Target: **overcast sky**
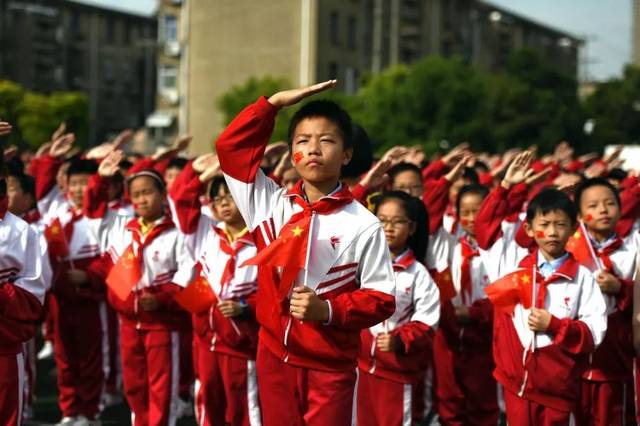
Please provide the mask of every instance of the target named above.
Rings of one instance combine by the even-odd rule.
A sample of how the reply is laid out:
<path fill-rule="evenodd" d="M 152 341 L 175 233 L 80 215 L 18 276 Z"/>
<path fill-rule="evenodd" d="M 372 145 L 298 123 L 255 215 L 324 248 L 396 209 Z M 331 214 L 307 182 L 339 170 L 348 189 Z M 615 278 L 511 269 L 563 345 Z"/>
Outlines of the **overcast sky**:
<path fill-rule="evenodd" d="M 490 2 L 525 16 L 569 32 L 588 41 L 581 62 L 581 76 L 585 75 L 585 67 L 589 77 L 601 80 L 620 76 L 624 66 L 631 58 L 631 8 L 632 0 L 487 0 Z M 153 13 L 157 5 L 157 0 L 74 0 L 87 3 L 105 6 L 147 14 Z"/>

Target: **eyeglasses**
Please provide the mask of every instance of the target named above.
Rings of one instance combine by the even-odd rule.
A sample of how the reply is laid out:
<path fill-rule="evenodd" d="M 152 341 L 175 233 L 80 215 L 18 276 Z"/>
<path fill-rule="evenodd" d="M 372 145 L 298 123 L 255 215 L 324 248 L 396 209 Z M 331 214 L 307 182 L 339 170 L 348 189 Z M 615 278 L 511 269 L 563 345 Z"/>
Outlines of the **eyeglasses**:
<path fill-rule="evenodd" d="M 379 218 L 380 221 L 384 229 L 387 225 L 389 225 L 393 228 L 401 227 L 403 225 L 413 222 L 407 219 L 393 219 Z"/>
<path fill-rule="evenodd" d="M 231 194 L 227 194 L 223 196 L 217 196 L 212 199 L 213 204 L 214 204 L 218 205 L 224 202 L 230 203 L 228 202 L 233 202 L 233 198 Z"/>

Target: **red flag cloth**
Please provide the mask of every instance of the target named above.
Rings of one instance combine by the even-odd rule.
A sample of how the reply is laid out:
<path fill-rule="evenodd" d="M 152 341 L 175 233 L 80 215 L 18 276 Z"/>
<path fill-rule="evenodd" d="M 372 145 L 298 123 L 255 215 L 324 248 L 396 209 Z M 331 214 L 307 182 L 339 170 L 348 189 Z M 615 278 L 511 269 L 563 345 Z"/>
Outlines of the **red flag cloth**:
<path fill-rule="evenodd" d="M 124 301 L 128 298 L 134 287 L 142 277 L 142 273 L 139 260 L 134 253 L 132 245 L 129 245 L 107 276 L 106 281 L 107 286 L 114 292 L 117 297 Z"/>
<path fill-rule="evenodd" d="M 448 268 L 441 272 L 433 271 L 431 273 L 434 280 L 439 289 L 440 297 L 441 301 L 446 301 L 450 300 L 455 297 L 457 293 L 454 286 L 450 270 L 449 268 Z"/>
<path fill-rule="evenodd" d="M 600 269 L 597 259 L 595 257 L 595 251 L 582 222 L 580 224 L 574 235 L 570 237 L 566 245 L 566 250 L 571 253 L 578 262 L 592 271 L 592 272 Z"/>
<path fill-rule="evenodd" d="M 466 305 L 471 298 L 473 290 L 472 291 L 471 266 L 472 258 L 479 255 L 479 251 L 474 249 L 466 238 L 460 238 L 462 261 L 461 266 L 461 288 L 460 292 L 462 303 Z"/>
<path fill-rule="evenodd" d="M 50 225 L 46 226 L 44 230 L 44 235 L 47 241 L 49 253 L 56 257 L 67 257 L 69 254 L 69 249 L 63 227 L 59 219 L 55 218 Z"/>
<path fill-rule="evenodd" d="M 518 303 L 522 304 L 525 309 L 529 309 L 532 304 L 533 280 L 533 273 L 532 269 L 521 269 L 506 275 L 484 288 L 485 293 L 494 305 L 494 307 L 508 314 L 512 314 L 515 307 Z"/>
<path fill-rule="evenodd" d="M 191 313 L 196 315 L 208 309 L 215 303 L 217 299 L 207 280 L 199 274 L 187 287 L 176 295 L 174 299 L 180 306 Z"/>
<path fill-rule="evenodd" d="M 277 267 L 283 268 L 278 289 L 279 296 L 282 301 L 287 297 L 292 283 L 300 270 L 305 268 L 311 219 L 313 214 L 328 214 L 352 202 L 353 197 L 346 185 L 342 184 L 341 188 L 333 194 L 324 197 L 310 205 L 303 198 L 302 182 L 301 181 L 286 195 L 295 196 L 294 201 L 304 209 L 300 212 L 293 214 L 289 220 L 282 228 L 277 238 L 255 256 L 245 262 L 240 266 L 253 265 Z"/>

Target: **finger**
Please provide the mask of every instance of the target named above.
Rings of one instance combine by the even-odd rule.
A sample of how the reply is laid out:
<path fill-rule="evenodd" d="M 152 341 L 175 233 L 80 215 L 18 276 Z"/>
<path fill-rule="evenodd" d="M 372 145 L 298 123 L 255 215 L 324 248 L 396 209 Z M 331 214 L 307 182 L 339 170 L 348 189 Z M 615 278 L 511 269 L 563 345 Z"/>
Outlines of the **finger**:
<path fill-rule="evenodd" d="M 296 293 L 300 294 L 307 293 L 313 293 L 313 291 L 311 288 L 301 285 L 297 285 L 299 286 L 294 287 L 293 292 Z"/>
<path fill-rule="evenodd" d="M 337 83 L 337 79 L 332 79 L 334 80 L 330 80 L 320 83 L 316 84 L 307 88 L 305 92 L 306 96 L 311 95 L 326 90 L 336 87 Z"/>

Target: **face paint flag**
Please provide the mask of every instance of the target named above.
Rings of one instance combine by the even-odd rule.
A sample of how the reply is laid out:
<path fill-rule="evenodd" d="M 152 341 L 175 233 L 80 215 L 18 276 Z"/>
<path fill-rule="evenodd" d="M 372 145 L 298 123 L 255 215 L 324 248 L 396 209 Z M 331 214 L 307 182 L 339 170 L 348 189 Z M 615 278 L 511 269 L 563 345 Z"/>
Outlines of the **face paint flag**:
<path fill-rule="evenodd" d="M 106 283 L 110 290 L 119 298 L 124 301 L 128 298 L 134 287 L 139 281 L 142 275 L 140 262 L 134 253 L 132 245 L 129 245 L 107 276 Z"/>
<path fill-rule="evenodd" d="M 207 280 L 203 276 L 198 276 L 183 290 L 174 297 L 175 301 L 186 310 L 193 314 L 198 314 L 206 310 L 215 303 L 217 299 Z"/>
<path fill-rule="evenodd" d="M 540 230 L 536 231 L 536 237 L 540 239 L 542 239 L 546 237 L 545 233 L 543 232 L 545 231 L 538 231 Z"/>
<path fill-rule="evenodd" d="M 294 153 L 293 157 L 295 164 L 297 164 L 304 158 L 304 154 L 300 151 Z"/>

